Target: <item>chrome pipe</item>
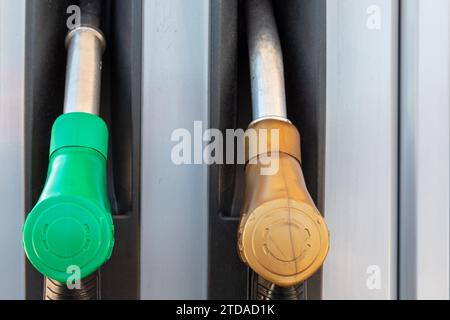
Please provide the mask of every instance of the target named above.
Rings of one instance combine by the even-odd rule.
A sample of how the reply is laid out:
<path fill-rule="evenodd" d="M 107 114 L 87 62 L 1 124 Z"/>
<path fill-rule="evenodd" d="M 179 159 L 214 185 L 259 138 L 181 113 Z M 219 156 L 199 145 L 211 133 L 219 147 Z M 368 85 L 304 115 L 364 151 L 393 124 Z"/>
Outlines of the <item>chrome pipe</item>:
<path fill-rule="evenodd" d="M 96 29 L 88 26 L 80 26 L 69 32 L 66 38 L 66 47 L 68 51 L 68 55 L 66 75 L 64 113 L 79 112 L 83 112 L 98 115 L 100 110 L 101 73 L 102 65 L 102 56 L 106 46 L 105 39 L 102 33 Z"/>
<path fill-rule="evenodd" d="M 286 120 L 287 116 L 286 108 L 285 87 L 284 70 L 282 52 L 272 6 L 269 0 L 246 0 L 247 29 L 250 64 L 253 117 L 254 121 L 270 118 Z"/>

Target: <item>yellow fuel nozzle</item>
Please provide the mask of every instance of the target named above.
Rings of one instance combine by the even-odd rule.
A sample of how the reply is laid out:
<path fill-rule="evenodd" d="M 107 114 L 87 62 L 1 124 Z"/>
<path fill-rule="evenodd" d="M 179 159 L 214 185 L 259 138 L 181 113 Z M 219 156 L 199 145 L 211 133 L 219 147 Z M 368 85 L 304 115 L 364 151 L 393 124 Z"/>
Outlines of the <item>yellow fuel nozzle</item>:
<path fill-rule="evenodd" d="M 238 236 L 238 248 L 242 260 L 262 278 L 280 287 L 289 287 L 300 283 L 312 276 L 322 265 L 327 254 L 329 246 L 329 235 L 325 222 L 310 196 L 306 187 L 301 166 L 300 135 L 294 125 L 287 120 L 283 61 L 281 46 L 276 26 L 275 18 L 270 0 L 246 0 L 247 30 L 250 64 L 253 116 L 254 121 L 246 132 L 246 146 L 245 191 Z"/>
<path fill-rule="evenodd" d="M 238 235 L 238 248 L 242 260 L 261 277 L 281 287 L 288 287 L 299 283 L 309 278 L 322 266 L 329 248 L 329 235 L 325 222 L 310 196 L 306 187 L 301 166 L 300 135 L 294 125 L 287 121 L 272 119 L 265 119 L 252 124 L 248 129 L 257 131 L 255 136 L 268 142 L 267 148 L 262 153 L 258 152 L 252 156 L 248 156 L 245 171 L 245 190 Z M 278 130 L 279 141 L 273 146 L 271 142 L 271 133 L 274 129 Z M 267 166 L 270 159 L 270 166 L 278 169 L 269 174 L 264 174 L 263 168 Z"/>

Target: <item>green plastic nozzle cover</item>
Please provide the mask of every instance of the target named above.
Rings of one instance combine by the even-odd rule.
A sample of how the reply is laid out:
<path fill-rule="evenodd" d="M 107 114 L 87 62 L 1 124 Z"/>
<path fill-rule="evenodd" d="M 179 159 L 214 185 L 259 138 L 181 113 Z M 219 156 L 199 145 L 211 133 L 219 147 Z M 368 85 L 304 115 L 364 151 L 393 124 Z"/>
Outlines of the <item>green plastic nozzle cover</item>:
<path fill-rule="evenodd" d="M 75 269 L 79 267 L 80 277 L 84 278 L 94 272 L 105 262 L 110 258 L 114 244 L 114 229 L 107 192 L 107 173 L 106 166 L 108 142 L 108 130 L 104 121 L 97 116 L 85 113 L 70 113 L 60 116 L 55 122 L 52 129 L 50 151 L 50 159 L 46 182 L 39 200 L 28 216 L 23 227 L 23 246 L 29 260 L 38 271 L 49 278 L 65 283 Z"/>

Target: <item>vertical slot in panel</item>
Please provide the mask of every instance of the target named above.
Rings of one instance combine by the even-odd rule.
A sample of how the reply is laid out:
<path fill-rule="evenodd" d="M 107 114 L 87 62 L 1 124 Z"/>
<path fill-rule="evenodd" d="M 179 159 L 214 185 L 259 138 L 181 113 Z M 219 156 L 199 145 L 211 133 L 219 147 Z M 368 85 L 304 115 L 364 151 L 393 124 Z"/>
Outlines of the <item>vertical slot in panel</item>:
<path fill-rule="evenodd" d="M 141 0 L 122 1 L 115 0 L 106 2 L 103 7 L 101 28 L 106 36 L 106 50 L 103 58 L 101 116 L 107 124 L 109 130 L 108 187 L 115 227 L 115 247 L 111 258 L 101 269 L 101 297 L 107 299 L 130 299 L 139 297 L 139 256 L 140 158 L 140 109 L 141 87 L 140 83 L 141 57 Z M 30 212 L 40 196 L 46 179 L 51 128 L 54 121 L 63 111 L 67 52 L 64 44 L 67 32 L 68 6 L 74 3 L 68 0 L 29 0 L 26 6 L 26 36 L 25 145 L 25 212 Z M 26 294 L 28 299 L 42 299 L 43 281 L 42 275 L 26 262 Z"/>
<path fill-rule="evenodd" d="M 326 0 L 287 0 L 280 3 L 273 1 L 275 17 L 279 31 L 285 67 L 287 107 L 289 118 L 299 130 L 302 137 L 302 145 L 303 169 L 309 190 L 319 209 L 323 209 L 325 132 L 326 28 Z M 244 1 L 233 0 L 216 0 L 211 2 L 211 23 L 210 106 L 210 128 L 217 128 L 225 135 L 225 129 L 246 129 L 252 120 L 252 110 L 250 92 L 250 76 L 244 5 Z M 254 297 L 253 275 L 239 258 L 237 251 L 237 230 L 244 189 L 244 166 L 234 164 L 210 165 L 209 172 L 209 250 L 208 297 L 214 299 L 244 299 Z M 307 283 L 307 299 L 319 299 L 321 295 L 321 272 L 317 272 Z"/>

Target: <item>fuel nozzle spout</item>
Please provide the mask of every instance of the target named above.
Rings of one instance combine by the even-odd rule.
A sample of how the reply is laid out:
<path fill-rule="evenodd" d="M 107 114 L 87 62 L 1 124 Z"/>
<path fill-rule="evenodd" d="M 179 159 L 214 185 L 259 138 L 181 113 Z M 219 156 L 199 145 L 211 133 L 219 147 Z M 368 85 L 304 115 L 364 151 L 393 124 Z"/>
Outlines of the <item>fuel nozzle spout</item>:
<path fill-rule="evenodd" d="M 329 248 L 329 233 L 324 220 L 314 203 L 306 187 L 301 165 L 300 134 L 293 124 L 287 119 L 282 54 L 270 0 L 246 0 L 249 51 L 251 71 L 253 114 L 254 120 L 247 129 L 257 133 L 246 135 L 256 137 L 256 145 L 267 144 L 256 152 L 250 153 L 247 143 L 247 160 L 245 170 L 245 190 L 238 235 L 238 247 L 241 259 L 257 274 L 278 287 L 289 287 L 294 286 L 308 279 L 322 266 Z M 269 163 L 274 170 L 268 174 L 263 170 Z M 277 142 L 273 143 L 273 137 L 277 137 Z M 276 135 L 271 134 L 276 131 Z"/>
<path fill-rule="evenodd" d="M 66 38 L 66 46 L 68 54 L 66 73 L 66 78 L 64 108 L 64 113 L 81 112 L 98 115 L 100 106 L 101 84 L 102 56 L 106 46 L 104 37 L 100 30 L 88 25 L 83 25 L 70 31 Z"/>

